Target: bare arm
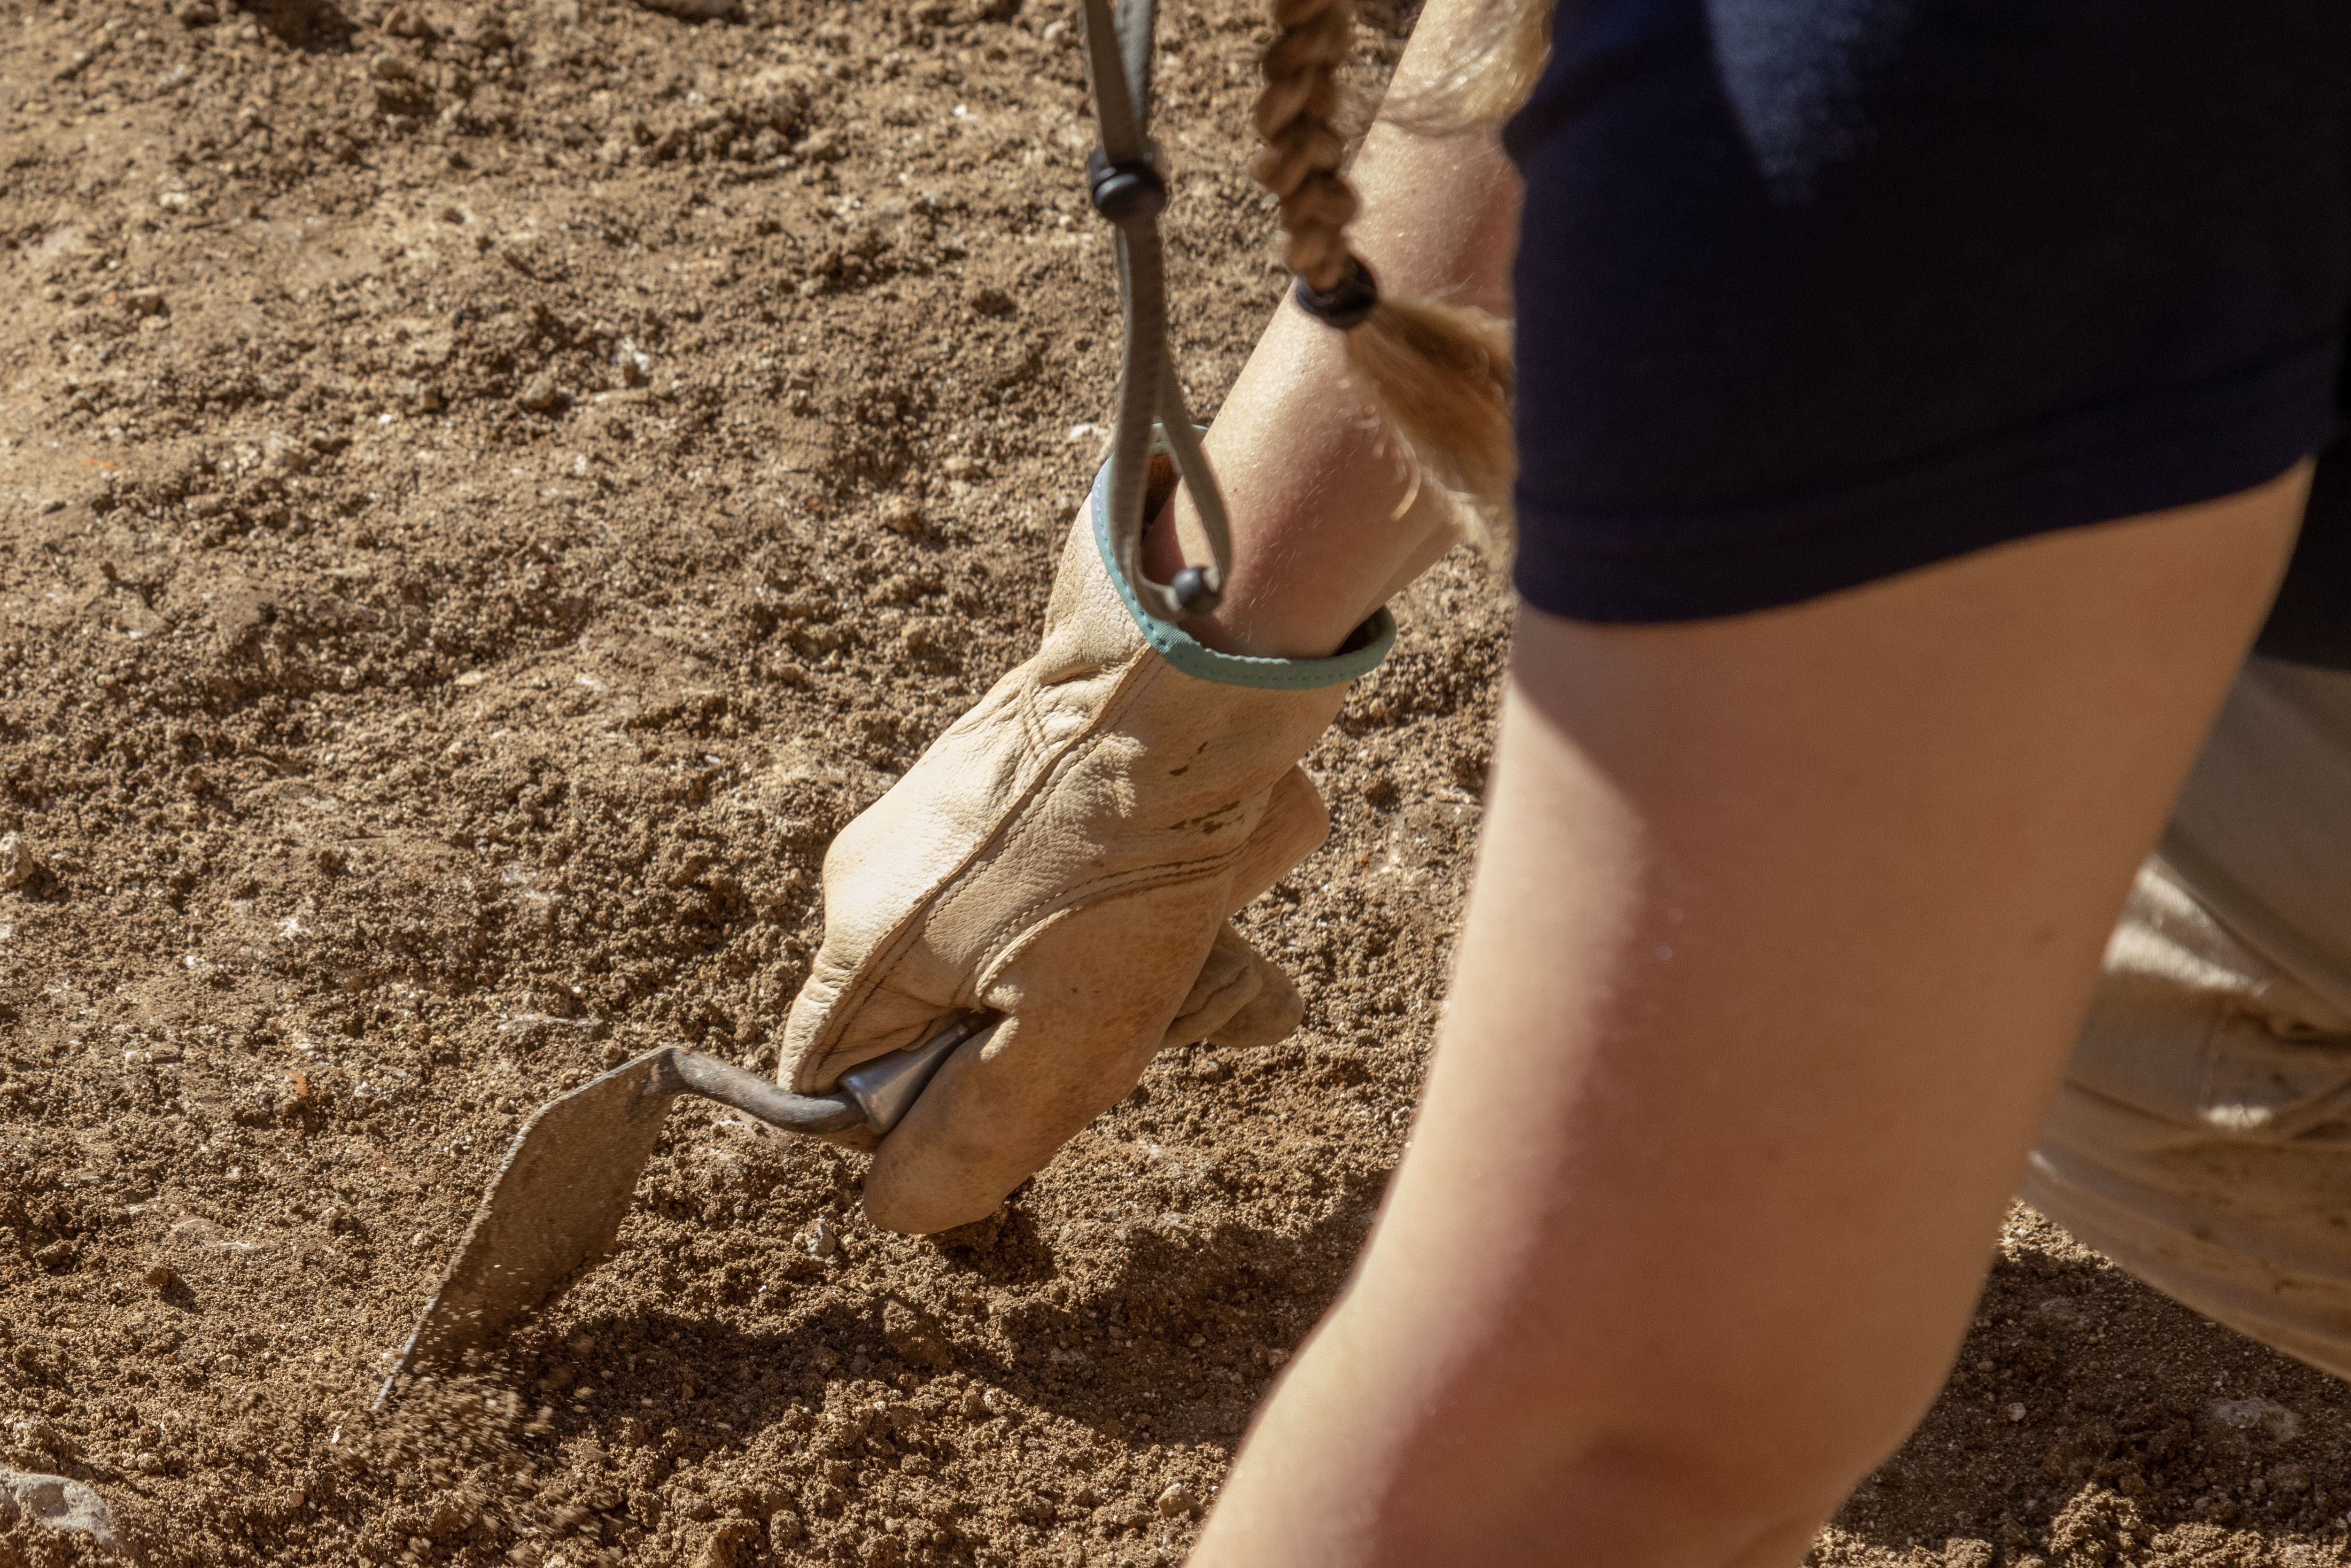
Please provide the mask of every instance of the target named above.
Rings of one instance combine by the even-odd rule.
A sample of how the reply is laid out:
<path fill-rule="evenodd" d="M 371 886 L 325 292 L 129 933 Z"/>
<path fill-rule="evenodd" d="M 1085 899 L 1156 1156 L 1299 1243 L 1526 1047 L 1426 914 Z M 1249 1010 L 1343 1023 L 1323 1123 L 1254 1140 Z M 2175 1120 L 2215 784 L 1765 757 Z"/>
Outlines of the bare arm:
<path fill-rule="evenodd" d="M 1415 1138 L 1352 1288 L 1260 1416 L 1193 1561 L 1201 1566 L 1585 1562 L 1618 1568 L 1757 1568 L 1796 1562 L 1821 1520 L 1922 1413 L 1960 1335 L 1999 1218 L 2085 1008 L 2109 925 L 2266 604 L 2298 517 L 2306 470 L 2226 502 L 2026 541 L 1791 610 L 1687 626 L 1607 630 L 1522 614 L 1488 824 L 1445 1028 Z"/>
<path fill-rule="evenodd" d="M 1410 472 L 1387 450 L 1344 384 L 1344 355 L 1337 335 L 1285 300 L 1223 405 L 1207 442 L 1231 513 L 1235 564 L 1223 607 L 1186 628 L 1223 651 L 1280 657 L 1322 657 L 1456 542 L 1450 525 L 1433 497 L 1416 495 Z M 1432 138 L 1374 124 L 1350 173 L 1364 204 L 1351 237 L 1385 291 L 1435 296 L 1506 315 L 1519 203 L 1518 178 L 1490 132 Z M 1478 0 L 1435 0 L 1425 9 L 1398 72 L 1422 71 L 1450 52 L 1477 13 Z M 1146 570 L 1167 581 L 1181 564 L 1211 559 L 1186 496 L 1178 501 L 1176 536 L 1156 528 L 1147 544 Z"/>

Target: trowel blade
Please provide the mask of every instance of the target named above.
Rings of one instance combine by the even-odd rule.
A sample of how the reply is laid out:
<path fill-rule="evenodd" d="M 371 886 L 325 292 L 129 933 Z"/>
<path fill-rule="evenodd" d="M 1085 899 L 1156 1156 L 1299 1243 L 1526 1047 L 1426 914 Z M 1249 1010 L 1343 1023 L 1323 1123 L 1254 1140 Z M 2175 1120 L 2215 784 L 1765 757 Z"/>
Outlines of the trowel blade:
<path fill-rule="evenodd" d="M 496 1337 L 520 1317 L 556 1295 L 582 1270 L 605 1258 L 632 1204 L 634 1186 L 657 1142 L 676 1085 L 664 1081 L 666 1051 L 656 1050 L 543 1105 L 519 1129 L 456 1251 L 455 1257 L 374 1401 L 380 1409 L 402 1373 L 422 1365 L 455 1364 L 466 1349 Z"/>

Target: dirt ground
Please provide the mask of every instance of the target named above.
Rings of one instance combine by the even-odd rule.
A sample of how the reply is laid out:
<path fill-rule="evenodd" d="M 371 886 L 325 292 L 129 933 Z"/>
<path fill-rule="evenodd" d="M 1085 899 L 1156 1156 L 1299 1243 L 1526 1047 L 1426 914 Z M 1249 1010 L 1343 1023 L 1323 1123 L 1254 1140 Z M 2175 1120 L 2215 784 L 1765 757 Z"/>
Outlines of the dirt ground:
<path fill-rule="evenodd" d="M 531 1105 L 643 1048 L 677 1040 L 760 1067 L 820 931 L 816 873 L 827 841 L 1030 643 L 1061 527 L 1091 475 L 1114 368 L 1109 249 L 1083 202 L 1081 68 L 1060 0 L 768 1 L 698 22 L 615 1 L 7 0 L 0 15 L 0 1464 L 89 1482 L 152 1563 L 1167 1563 L 1181 1560 L 1254 1404 L 1341 1282 L 1405 1134 L 1479 814 L 1505 610 L 1494 578 L 1460 553 L 1407 595 L 1403 644 L 1312 758 L 1335 812 L 1332 842 L 1244 919 L 1301 977 L 1308 1027 L 1261 1054 L 1176 1051 L 1021 1194 L 998 1232 L 954 1245 L 880 1235 L 855 1218 L 856 1155 L 757 1135 L 731 1112 L 679 1110 L 613 1260 L 474 1377 L 419 1389 L 385 1419 L 366 1406 L 510 1134 Z M 1949 1385 L 1924 1427 L 1823 1535 L 1818 1564 L 2346 1564 L 2351 1424 L 2338 1386 L 2168 1305 L 2020 1209 Z M 1239 141 L 1259 22 L 1235 0 L 1205 0 L 1165 17 L 1161 132 L 1179 170 L 1170 222 L 1180 374 L 1212 412 L 1280 287 Z M 0 1566 L 72 1558 L 28 1519 L 0 1520 Z M 1361 30 L 1364 68 L 1394 60 L 1403 24 L 1382 15 Z"/>

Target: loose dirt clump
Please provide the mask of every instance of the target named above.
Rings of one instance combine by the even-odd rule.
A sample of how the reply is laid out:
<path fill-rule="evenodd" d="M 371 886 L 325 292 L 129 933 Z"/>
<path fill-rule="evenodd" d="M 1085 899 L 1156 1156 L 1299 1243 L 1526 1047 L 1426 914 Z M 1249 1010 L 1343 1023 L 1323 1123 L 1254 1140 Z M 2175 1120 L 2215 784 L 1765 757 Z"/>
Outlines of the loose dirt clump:
<path fill-rule="evenodd" d="M 1176 1051 L 992 1221 L 936 1241 L 878 1234 L 856 1216 L 858 1157 L 682 1104 L 611 1260 L 487 1364 L 370 1414 L 374 1389 L 521 1116 L 543 1099 L 663 1041 L 771 1068 L 774 1030 L 818 940 L 824 845 L 1033 642 L 1060 535 L 1096 464 L 1115 353 L 1112 261 L 1083 197 L 1081 65 L 1060 0 L 925 0 L 914 5 L 413 0 L 17 0 L 0 49 L 0 1466 L 94 1488 L 150 1563 L 1173 1563 L 1184 1555 L 1249 1413 L 1343 1278 L 1406 1134 L 1478 821 L 1506 613 L 1499 582 L 1458 554 L 1405 597 L 1404 642 L 1311 759 L 1334 810 L 1332 843 L 1243 917 L 1301 980 L 1307 1027 L 1267 1051 Z M 2335 1385 L 2194 1321 L 2020 1213 L 1945 1399 L 1818 1545 L 1819 1563 L 2340 1563 L 2351 1486 Z M 1204 413 L 1221 399 L 1280 286 L 1240 143 L 1259 17 L 1215 0 L 1165 19 L 1160 130 L 1179 173 L 1169 223 L 1178 372 Z M 82 1550 L 20 1512 L 0 1523 L 0 1565 L 61 1561 Z M 1375 10 L 1358 36 L 1368 74 L 1395 58 L 1404 20 Z"/>

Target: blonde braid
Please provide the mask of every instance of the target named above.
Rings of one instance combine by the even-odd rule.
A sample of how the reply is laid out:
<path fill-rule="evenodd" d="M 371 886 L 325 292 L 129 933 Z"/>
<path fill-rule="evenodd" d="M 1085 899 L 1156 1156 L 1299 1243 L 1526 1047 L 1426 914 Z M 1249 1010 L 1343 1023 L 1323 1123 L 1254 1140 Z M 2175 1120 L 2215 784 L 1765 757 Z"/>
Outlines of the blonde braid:
<path fill-rule="evenodd" d="M 1352 16 L 1347 0 L 1275 0 L 1272 13 L 1279 32 L 1261 60 L 1264 84 L 1252 112 L 1255 130 L 1266 145 L 1252 162 L 1252 175 L 1277 198 L 1285 234 L 1287 267 L 1319 291 L 1327 292 L 1340 285 L 1348 256 L 1343 231 L 1357 211 L 1356 197 L 1341 172 L 1346 143 L 1333 125 L 1342 106 L 1337 69 L 1352 48 Z"/>
<path fill-rule="evenodd" d="M 1252 112 L 1255 130 L 1266 145 L 1252 162 L 1252 173 L 1279 203 L 1287 266 L 1301 282 L 1300 305 L 1343 331 L 1350 362 L 1412 462 L 1450 496 L 1489 549 L 1508 551 L 1509 496 L 1517 464 L 1510 412 L 1513 371 L 1509 326 L 1486 313 L 1430 300 L 1380 296 L 1367 270 L 1348 249 L 1344 232 L 1359 204 L 1343 172 L 1346 142 L 1336 128 L 1342 100 L 1337 71 L 1353 47 L 1349 0 L 1271 0 L 1277 35 L 1262 57 L 1263 85 Z"/>

